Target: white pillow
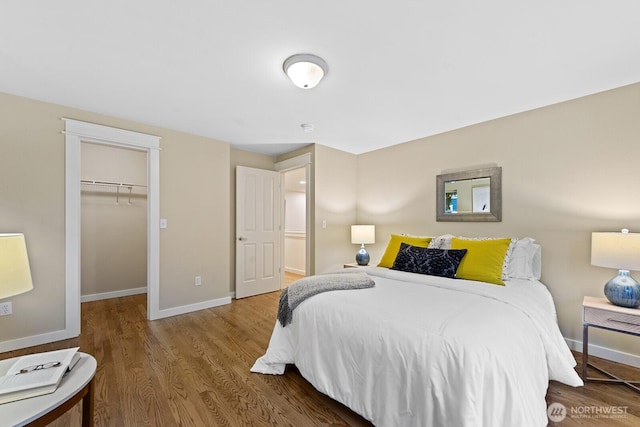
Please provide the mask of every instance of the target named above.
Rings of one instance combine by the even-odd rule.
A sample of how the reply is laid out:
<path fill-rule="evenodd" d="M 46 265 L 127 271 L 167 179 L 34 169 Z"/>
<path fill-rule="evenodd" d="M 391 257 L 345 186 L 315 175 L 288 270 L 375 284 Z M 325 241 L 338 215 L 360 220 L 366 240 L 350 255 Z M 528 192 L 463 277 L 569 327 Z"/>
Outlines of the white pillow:
<path fill-rule="evenodd" d="M 532 273 L 535 279 L 540 280 L 541 276 L 541 246 L 534 243 L 532 246 L 531 263 Z"/>
<path fill-rule="evenodd" d="M 541 275 L 541 249 L 540 245 L 534 243 L 535 239 L 528 237 L 522 239 L 518 239 L 514 244 L 511 253 L 506 272 L 503 272 L 503 279 L 522 279 L 531 280 L 540 279 Z"/>
<path fill-rule="evenodd" d="M 451 249 L 451 241 L 454 236 L 450 234 L 447 234 L 439 236 L 432 238 L 432 239 L 428 246 L 429 249 Z"/>

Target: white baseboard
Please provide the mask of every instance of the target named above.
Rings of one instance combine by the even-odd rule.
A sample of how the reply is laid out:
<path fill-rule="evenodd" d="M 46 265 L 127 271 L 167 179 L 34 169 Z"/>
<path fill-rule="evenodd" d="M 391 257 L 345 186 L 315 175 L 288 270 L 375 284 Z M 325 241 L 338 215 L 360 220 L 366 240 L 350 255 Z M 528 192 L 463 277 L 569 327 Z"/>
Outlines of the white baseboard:
<path fill-rule="evenodd" d="M 589 355 L 598 357 L 620 363 L 640 368 L 640 356 L 592 344 L 589 344 Z M 565 338 L 565 340 L 570 349 L 582 353 L 583 346 L 583 342 L 581 341 Z"/>
<path fill-rule="evenodd" d="M 188 313 L 219 306 L 229 304 L 231 303 L 231 297 L 224 297 L 218 299 L 206 301 L 201 302 L 167 309 L 163 309 L 159 310 L 157 319 L 165 318 Z"/>
<path fill-rule="evenodd" d="M 65 330 L 59 330 L 38 335 L 30 336 L 7 341 L 0 342 L 0 353 L 21 349 L 63 340 L 77 337 L 75 335 L 71 335 Z"/>
<path fill-rule="evenodd" d="M 95 294 L 83 295 L 81 297 L 81 303 L 121 297 L 147 293 L 147 287 L 142 287 L 129 289 L 118 291 L 114 291 Z"/>
<path fill-rule="evenodd" d="M 306 275 L 306 271 L 290 267 L 286 267 L 284 268 L 286 272 L 289 272 L 301 275 Z"/>

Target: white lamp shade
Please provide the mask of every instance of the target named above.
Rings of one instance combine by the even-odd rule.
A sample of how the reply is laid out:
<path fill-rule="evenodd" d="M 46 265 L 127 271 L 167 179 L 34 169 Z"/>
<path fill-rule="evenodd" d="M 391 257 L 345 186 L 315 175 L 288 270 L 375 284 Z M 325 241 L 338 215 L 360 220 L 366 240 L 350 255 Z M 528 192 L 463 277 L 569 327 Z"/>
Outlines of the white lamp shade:
<path fill-rule="evenodd" d="M 640 270 L 640 233 L 608 232 L 592 232 L 591 257 L 591 264 L 596 266 L 607 267 L 622 270 Z"/>
<path fill-rule="evenodd" d="M 33 289 L 32 280 L 26 246 L 25 239 L 23 234 L 0 234 L 0 300 L 23 293 Z"/>
<path fill-rule="evenodd" d="M 375 243 L 375 225 L 351 225 L 351 240 L 353 244 L 371 244 Z"/>
<path fill-rule="evenodd" d="M 290 57 L 284 62 L 283 67 L 284 71 L 294 84 L 296 86 L 303 89 L 310 89 L 316 86 L 328 72 L 328 67 L 326 63 L 322 58 L 309 54 L 297 54 Z"/>

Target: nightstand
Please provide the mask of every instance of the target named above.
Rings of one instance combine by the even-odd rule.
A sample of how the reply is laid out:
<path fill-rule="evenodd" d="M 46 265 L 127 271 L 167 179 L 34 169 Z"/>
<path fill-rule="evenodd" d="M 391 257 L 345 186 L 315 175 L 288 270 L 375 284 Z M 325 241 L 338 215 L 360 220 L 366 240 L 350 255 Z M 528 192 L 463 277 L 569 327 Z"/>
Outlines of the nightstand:
<path fill-rule="evenodd" d="M 588 381 L 605 382 L 610 382 L 623 384 L 640 393 L 640 387 L 633 384 L 640 384 L 640 381 L 624 380 L 588 362 L 588 327 L 595 327 L 615 332 L 623 333 L 636 336 L 640 336 L 640 309 L 636 309 L 621 307 L 611 304 L 607 299 L 585 296 L 583 302 L 583 352 L 582 377 L 585 383 Z M 605 379 L 601 378 L 593 378 L 587 377 L 587 365 L 610 377 Z"/>
<path fill-rule="evenodd" d="M 359 265 L 356 263 L 345 263 L 344 265 L 343 263 L 343 268 L 361 268 L 368 267 L 371 265 L 363 266 Z"/>

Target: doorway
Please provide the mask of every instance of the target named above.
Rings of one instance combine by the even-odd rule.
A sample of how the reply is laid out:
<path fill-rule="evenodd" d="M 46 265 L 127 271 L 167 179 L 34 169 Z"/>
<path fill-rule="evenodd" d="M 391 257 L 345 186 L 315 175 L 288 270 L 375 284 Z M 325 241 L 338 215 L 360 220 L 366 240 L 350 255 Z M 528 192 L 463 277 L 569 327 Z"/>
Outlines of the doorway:
<path fill-rule="evenodd" d="M 300 225 L 295 225 L 291 228 L 302 228 L 304 231 L 304 268 L 299 268 L 300 272 L 305 271 L 300 276 L 309 276 L 314 274 L 314 265 L 313 261 L 314 251 L 312 244 L 314 237 L 314 231 L 312 227 L 313 220 L 312 185 L 313 174 L 312 171 L 312 157 L 311 153 L 307 153 L 285 160 L 275 163 L 275 170 L 280 172 L 281 180 L 281 187 L 286 189 L 287 185 L 285 181 L 287 177 L 287 172 L 295 172 L 290 176 L 291 182 L 299 184 L 295 188 L 298 192 L 302 192 L 302 186 L 304 189 L 304 226 Z M 283 278 L 282 287 L 287 286 L 286 279 L 287 272 L 286 268 L 288 260 L 284 252 L 284 243 L 282 246 L 282 267 L 284 271 Z M 285 233 L 287 226 L 287 222 L 285 216 L 287 209 L 283 191 L 283 203 L 282 218 L 281 223 L 285 225 L 282 229 L 283 240 L 286 238 Z M 295 224 L 299 224 L 300 219 L 297 219 Z M 301 202 L 302 197 L 298 196 Z M 304 184 L 299 183 L 303 180 Z"/>
<path fill-rule="evenodd" d="M 159 148 L 160 137 L 65 118 L 65 200 L 65 236 L 66 258 L 65 329 L 60 335 L 59 339 L 71 338 L 80 335 L 80 301 L 81 267 L 80 241 L 81 237 L 81 172 L 81 141 L 143 150 L 147 152 L 147 297 L 147 319 L 154 320 L 164 316 L 159 307 Z"/>
<path fill-rule="evenodd" d="M 300 167 L 283 172 L 284 190 L 284 255 L 283 259 L 284 271 L 284 287 L 306 275 L 306 218 L 307 214 L 306 209 L 307 203 L 306 182 L 306 171 L 305 167 Z"/>
<path fill-rule="evenodd" d="M 88 142 L 81 142 L 81 302 L 93 301 L 147 293 L 147 151 Z"/>

